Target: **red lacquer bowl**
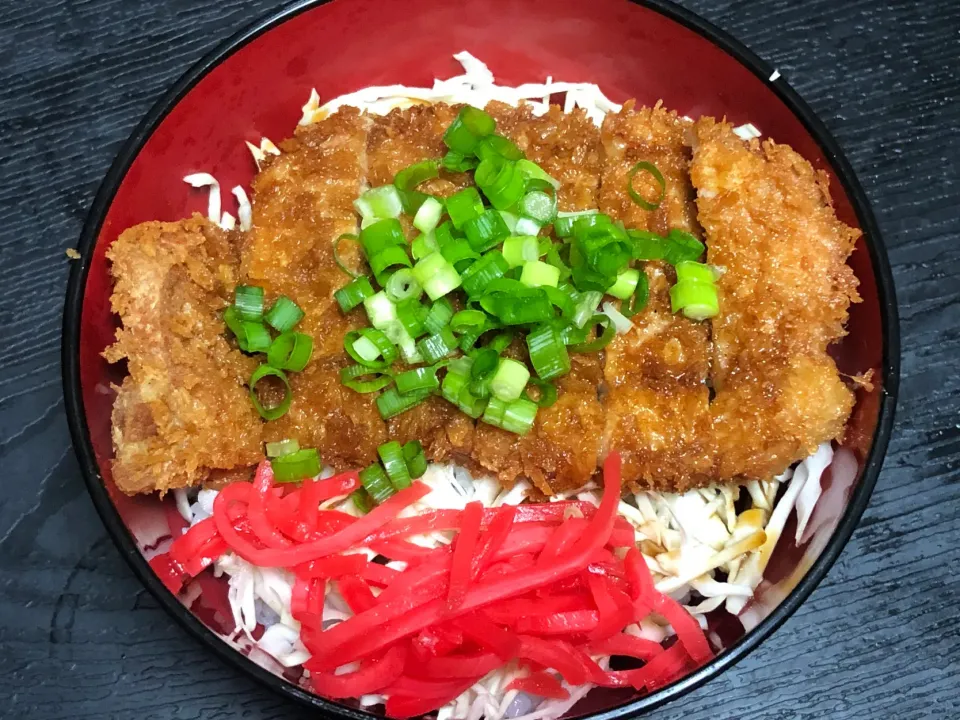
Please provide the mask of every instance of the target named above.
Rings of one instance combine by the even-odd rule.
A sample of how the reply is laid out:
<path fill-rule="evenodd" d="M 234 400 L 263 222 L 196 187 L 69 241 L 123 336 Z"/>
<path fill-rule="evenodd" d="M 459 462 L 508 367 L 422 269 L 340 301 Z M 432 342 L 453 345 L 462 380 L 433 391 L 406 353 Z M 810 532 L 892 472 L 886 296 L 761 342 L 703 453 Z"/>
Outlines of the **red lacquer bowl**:
<path fill-rule="evenodd" d="M 860 390 L 845 442 L 825 480 L 825 493 L 812 520 L 813 534 L 800 548 L 787 541 L 793 534 L 788 526 L 750 611 L 741 619 L 718 617 L 713 626 L 727 647 L 713 662 L 655 694 L 641 698 L 631 692 L 594 690 L 570 714 L 614 718 L 657 706 L 696 687 L 743 657 L 779 626 L 815 588 L 848 540 L 867 503 L 881 466 L 893 421 L 899 366 L 898 323 L 890 268 L 873 215 L 852 170 L 822 124 L 783 79 L 739 43 L 692 14 L 662 0 L 556 0 L 548 6 L 528 0 L 407 0 L 337 0 L 327 3 L 309 2 L 292 6 L 241 31 L 191 69 L 150 111 L 118 156 L 99 191 L 85 226 L 66 299 L 63 351 L 65 396 L 74 444 L 94 503 L 123 555 L 161 604 L 203 643 L 244 672 L 289 697 L 338 717 L 371 717 L 369 713 L 311 695 L 278 666 L 223 638 L 231 623 L 222 583 L 206 578 L 201 596 L 188 607 L 164 589 L 143 556 L 168 530 L 172 501 L 148 497 L 130 499 L 117 492 L 109 475 L 112 385 L 122 379 L 122 368 L 108 365 L 100 354 L 113 340 L 116 323 L 110 312 L 106 248 L 126 227 L 151 219 L 175 220 L 206 207 L 206 192 L 194 192 L 181 182 L 184 174 L 211 171 L 226 188 L 250 182 L 255 168 L 242 142 L 289 136 L 312 86 L 326 99 L 367 86 L 400 83 L 423 86 L 461 71 L 450 56 L 464 48 L 488 63 L 501 84 L 541 81 L 546 77 L 596 83 L 616 102 L 632 97 L 647 105 L 660 99 L 683 114 L 725 116 L 737 124 L 749 121 L 780 142 L 788 143 L 829 174 L 839 216 L 865 233 L 850 261 L 859 279 L 863 302 L 852 309 L 848 335 L 835 351 L 842 372 L 875 371 L 873 390 Z"/>

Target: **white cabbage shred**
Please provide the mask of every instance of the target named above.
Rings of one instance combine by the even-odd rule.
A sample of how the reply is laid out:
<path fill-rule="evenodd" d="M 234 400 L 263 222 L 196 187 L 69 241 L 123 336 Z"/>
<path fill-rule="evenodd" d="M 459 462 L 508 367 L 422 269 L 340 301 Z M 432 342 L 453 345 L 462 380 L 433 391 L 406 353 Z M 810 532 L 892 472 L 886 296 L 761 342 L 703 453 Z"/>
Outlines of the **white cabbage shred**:
<path fill-rule="evenodd" d="M 680 494 L 640 491 L 620 502 L 619 513 L 634 527 L 637 544 L 652 572 L 657 588 L 678 600 L 706 627 L 706 613 L 722 608 L 739 615 L 749 603 L 792 512 L 797 512 L 796 542 L 802 538 L 821 492 L 821 476 L 834 457 L 830 444 L 822 444 L 815 454 L 770 482 L 751 481 L 742 488 L 717 485 Z M 481 107 L 495 99 L 514 106 L 526 101 L 538 115 L 547 112 L 551 97 L 564 93 L 564 112 L 580 107 L 598 127 L 606 113 L 619 111 L 621 106 L 609 100 L 595 84 L 547 81 L 512 87 L 498 86 L 488 66 L 466 51 L 455 55 L 464 73 L 444 80 L 435 80 L 432 89 L 396 85 L 366 88 L 325 102 L 314 89 L 302 109 L 301 125 L 311 124 L 348 105 L 376 115 L 420 103 L 465 103 Z M 299 624 L 289 615 L 293 576 L 284 569 L 255 567 L 229 552 L 214 563 L 215 574 L 228 576 L 230 603 L 238 632 L 250 634 L 259 623 L 266 628 L 257 646 L 287 667 L 301 664 L 310 656 L 299 640 Z M 438 720 L 550 720 L 561 716 L 586 695 L 593 686 L 569 687 L 569 700 L 544 700 L 504 688 L 523 671 L 513 662 L 491 673 L 438 712 Z M 460 509 L 474 499 L 489 507 L 521 503 L 532 486 L 523 479 L 506 491 L 490 476 L 472 477 L 464 468 L 449 464 L 431 464 L 422 479 L 433 491 L 401 514 L 409 516 L 438 509 Z M 216 490 L 174 491 L 178 510 L 192 525 L 210 516 Z M 210 174 L 196 173 L 183 179 L 194 187 L 210 187 L 208 217 L 222 225 L 235 222 L 228 212 L 220 216 L 220 185 Z M 672 627 L 651 617 L 627 628 L 626 632 L 659 642 L 673 634 Z M 349 607 L 329 584 L 323 612 L 324 626 L 350 617 Z M 239 185 L 231 190 L 237 200 L 240 229 L 250 230 L 251 208 L 246 192 Z M 600 490 L 594 483 L 550 500 L 575 498 L 599 505 Z M 452 532 L 436 532 L 409 539 L 428 548 L 452 542 Z M 267 154 L 281 154 L 274 144 L 264 137 L 259 146 L 246 143 L 259 168 Z M 621 334 L 634 326 L 609 302 L 603 308 Z M 351 499 L 344 496 L 326 501 L 321 505 L 358 515 Z M 762 136 L 759 129 L 748 123 L 734 130 L 744 141 Z M 368 707 L 384 702 L 382 695 L 361 697 L 360 706 Z M 741 490 L 749 502 L 737 512 Z M 608 667 L 608 658 L 596 657 L 601 666 Z M 318 477 L 327 477 L 333 472 L 327 469 Z M 401 571 L 404 563 L 389 563 Z"/>

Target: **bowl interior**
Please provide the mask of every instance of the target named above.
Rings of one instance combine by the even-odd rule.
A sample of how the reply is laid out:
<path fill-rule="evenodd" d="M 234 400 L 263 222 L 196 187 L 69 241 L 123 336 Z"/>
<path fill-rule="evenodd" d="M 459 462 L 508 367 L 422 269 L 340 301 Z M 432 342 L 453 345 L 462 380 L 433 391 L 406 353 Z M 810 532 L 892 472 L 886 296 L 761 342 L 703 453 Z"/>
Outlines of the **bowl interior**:
<path fill-rule="evenodd" d="M 83 413 L 103 483 L 123 523 L 146 553 L 167 530 L 170 504 L 152 497 L 131 499 L 117 492 L 110 478 L 112 385 L 121 381 L 124 368 L 107 364 L 100 354 L 112 342 L 116 325 L 109 306 L 110 285 L 105 250 L 123 229 L 149 219 L 175 220 L 206 207 L 206 191 L 191 190 L 181 179 L 190 172 L 210 172 L 222 183 L 225 208 L 236 215 L 228 189 L 238 184 L 248 186 L 256 169 L 243 141 L 258 143 L 263 135 L 277 142 L 291 134 L 311 88 L 317 88 L 323 100 L 366 86 L 398 83 L 423 86 L 461 71 L 451 56 L 464 48 L 488 64 L 501 84 L 541 81 L 545 78 L 595 82 L 617 103 L 634 96 L 642 105 L 660 101 L 683 114 L 725 116 L 736 124 L 751 122 L 766 135 L 791 145 L 829 176 L 839 216 L 850 225 L 861 225 L 825 151 L 768 80 L 698 32 L 653 8 L 618 0 L 555 0 L 546 17 L 543 4 L 515 0 L 451 3 L 440 0 L 410 0 L 400 3 L 371 0 L 337 0 L 288 15 L 217 63 L 179 98 L 170 98 L 171 109 L 149 133 L 128 169 L 115 177 L 119 184 L 104 216 L 90 256 L 80 320 L 79 370 Z M 882 304 L 867 244 L 879 238 L 862 238 L 850 261 L 859 279 L 863 302 L 852 308 L 848 336 L 835 349 L 840 371 L 851 374 L 875 369 L 874 389 L 860 391 L 845 443 L 825 481 L 827 490 L 813 519 L 811 537 L 799 547 L 787 541 L 793 534 L 788 526 L 756 601 L 740 621 L 720 618 L 714 628 L 730 647 L 780 605 L 826 547 L 861 476 L 875 437 L 884 391 Z M 635 699 L 631 693 L 592 692 L 576 713 L 609 709 Z M 216 588 L 211 585 L 200 619 L 218 635 L 232 624 L 215 602 Z"/>

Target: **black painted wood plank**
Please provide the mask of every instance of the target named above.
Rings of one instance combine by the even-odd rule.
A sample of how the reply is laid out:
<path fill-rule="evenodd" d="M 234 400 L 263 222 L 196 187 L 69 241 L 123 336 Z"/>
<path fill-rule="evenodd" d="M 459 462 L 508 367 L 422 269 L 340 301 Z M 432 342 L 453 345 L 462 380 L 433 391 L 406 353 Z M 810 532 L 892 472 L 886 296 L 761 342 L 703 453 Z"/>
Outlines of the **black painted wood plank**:
<path fill-rule="evenodd" d="M 208 654 L 166 616 L 132 576 L 107 538 L 85 494 L 66 430 L 59 378 L 59 323 L 68 264 L 63 251 L 74 244 L 92 196 L 119 146 L 158 95 L 203 53 L 243 24 L 277 6 L 265 0 L 41 0 L 0 6 L 0 418 L 0 716 L 12 718 L 133 719 L 307 718 L 308 714 L 259 688 Z M 960 5 L 950 0 L 876 2 L 872 0 L 686 0 L 682 3 L 741 39 L 784 74 L 821 116 L 847 152 L 875 208 L 894 263 L 904 338 L 902 396 L 895 435 L 874 500 L 840 561 L 805 606 L 757 652 L 730 672 L 651 717 L 667 720 L 960 717 L 960 624 L 955 599 L 960 593 L 960 287 Z"/>

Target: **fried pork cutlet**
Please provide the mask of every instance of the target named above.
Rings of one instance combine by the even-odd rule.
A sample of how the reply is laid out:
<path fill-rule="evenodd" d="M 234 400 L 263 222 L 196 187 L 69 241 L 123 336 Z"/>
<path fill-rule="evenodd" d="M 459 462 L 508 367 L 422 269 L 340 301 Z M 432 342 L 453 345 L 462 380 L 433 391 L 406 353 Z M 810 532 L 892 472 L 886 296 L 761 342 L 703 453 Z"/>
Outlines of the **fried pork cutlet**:
<path fill-rule="evenodd" d="M 716 392 L 711 408 L 718 462 L 717 477 L 726 481 L 735 478 L 770 478 L 815 451 L 818 443 L 841 437 L 853 403 L 853 393 L 845 386 L 826 350 L 829 343 L 841 337 L 850 301 L 858 301 L 855 278 L 846 261 L 860 233 L 838 221 L 832 207 L 827 178 L 790 148 L 770 141 L 745 143 L 734 135 L 731 125 L 704 118 L 697 122 L 691 176 L 698 193 L 698 218 L 706 231 L 709 263 L 726 269 L 719 281 L 720 313 L 712 322 L 711 375 Z"/>
<path fill-rule="evenodd" d="M 242 264 L 244 282 L 265 287 L 268 302 L 281 293 L 291 297 L 306 314 L 298 329 L 314 338 L 314 354 L 305 371 L 289 375 L 294 397 L 288 414 L 264 426 L 264 440 L 297 439 L 302 445 L 321 449 L 325 462 L 337 468 L 356 467 L 375 459 L 377 446 L 386 440 L 386 429 L 370 395 L 358 394 L 342 386 L 338 371 L 351 362 L 342 347 L 345 332 L 365 324 L 362 307 L 345 316 L 332 295 L 349 280 L 334 261 L 334 242 L 344 233 L 357 233 L 357 218 L 352 203 L 364 189 L 367 137 L 371 119 L 348 107 L 313 125 L 299 128 L 294 138 L 282 145 L 283 153 L 269 162 L 253 182 L 253 227 L 244 246 Z M 355 243 L 343 242 L 340 249 L 346 263 L 360 263 L 359 252 Z"/>
<path fill-rule="evenodd" d="M 123 322 L 116 341 L 104 354 L 111 363 L 127 359 L 129 374 L 122 383 L 113 409 L 113 441 L 116 454 L 112 467 L 114 480 L 121 491 L 131 494 L 198 485 L 214 474 L 254 465 L 262 456 L 260 419 L 251 404 L 244 384 L 257 363 L 231 347 L 224 336 L 222 311 L 231 301 L 240 263 L 233 237 L 199 216 L 174 223 L 147 222 L 124 231 L 107 252 L 115 285 L 110 304 Z"/>
<path fill-rule="evenodd" d="M 459 107 L 443 104 L 435 104 L 392 110 L 388 115 L 373 118 L 367 142 L 368 181 L 371 187 L 391 184 L 399 171 L 419 162 L 442 157 L 447 149 L 442 140 L 445 131 L 456 117 Z M 419 405 L 387 422 L 387 430 L 390 437 L 402 443 L 419 439 L 431 460 L 442 461 L 452 454 L 467 456 L 472 448 L 474 421 L 442 398 L 433 396 Z M 472 176 L 465 173 L 452 174 L 441 170 L 441 176 L 419 185 L 418 190 L 442 197 L 447 197 L 462 188 L 472 184 Z M 412 239 L 416 232 L 411 226 L 407 229 Z"/>
<path fill-rule="evenodd" d="M 596 394 L 603 375 L 598 353 L 573 356 L 571 372 L 557 382 L 558 400 L 552 407 L 539 410 L 534 426 L 528 434 L 522 437 L 483 423 L 478 423 L 472 456 L 481 466 L 497 474 L 502 482 L 512 482 L 519 476 L 528 476 L 542 493 L 551 494 L 581 486 L 589 480 L 597 467 L 603 424 L 602 410 Z M 497 132 L 511 138 L 526 155 L 552 176 L 562 181 L 558 199 L 560 209 L 566 211 L 596 208 L 600 168 L 599 135 L 597 129 L 581 110 L 564 115 L 556 105 L 545 115 L 536 118 L 526 105 L 516 108 L 492 102 L 486 109 L 497 121 Z"/>
<path fill-rule="evenodd" d="M 677 280 L 671 266 L 660 261 L 645 262 L 650 291 L 647 308 L 633 317 L 634 329 L 617 337 L 607 346 L 604 373 L 607 389 L 603 404 L 606 415 L 604 454 L 615 449 L 622 454 L 624 481 L 639 486 L 679 490 L 706 482 L 713 472 L 713 454 L 710 445 L 709 391 L 705 383 L 708 367 L 708 326 L 671 313 L 669 286 Z M 604 157 L 599 210 L 623 221 L 627 228 L 653 231 L 664 236 L 674 227 L 701 236 L 688 173 L 689 151 L 684 145 L 685 121 L 659 107 L 635 110 L 631 101 L 619 113 L 606 115 L 601 132 Z M 647 211 L 632 201 L 628 193 L 629 171 L 641 160 L 655 164 L 666 180 L 666 193 L 657 210 Z M 643 196 L 656 197 L 660 187 L 644 187 L 644 174 L 637 174 L 634 186 Z"/>

